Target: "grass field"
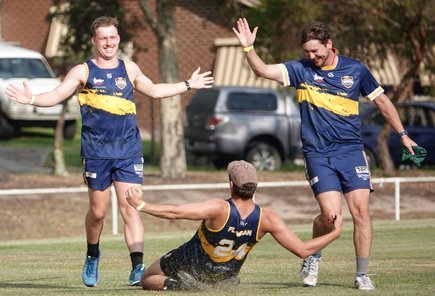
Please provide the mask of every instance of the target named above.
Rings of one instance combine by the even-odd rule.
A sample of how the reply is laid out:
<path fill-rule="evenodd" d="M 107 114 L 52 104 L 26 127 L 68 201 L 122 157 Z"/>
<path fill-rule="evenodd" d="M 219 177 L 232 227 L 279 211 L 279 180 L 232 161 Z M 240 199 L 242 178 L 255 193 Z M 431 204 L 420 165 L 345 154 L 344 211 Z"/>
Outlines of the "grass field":
<path fill-rule="evenodd" d="M 422 220 L 380 221 L 374 223 L 374 239 L 370 271 L 377 286 L 377 291 L 364 292 L 353 289 L 354 271 L 355 267 L 351 224 L 348 224 L 340 239 L 326 249 L 321 263 L 319 283 L 316 288 L 301 288 L 298 274 L 300 260 L 280 247 L 270 236 L 266 236 L 249 256 L 241 272 L 241 283 L 238 287 L 225 291 L 211 291 L 198 293 L 164 292 L 170 295 L 308 295 L 360 295 L 366 293 L 373 295 L 435 295 L 435 218 Z M 126 283 L 130 267 L 129 258 L 122 236 L 105 236 L 101 239 L 102 255 L 100 266 L 100 281 L 96 288 L 85 288 L 80 280 L 85 248 L 84 238 L 35 240 L 27 240 L 0 242 L 0 295 L 127 295 L 134 294 L 161 295 L 162 292 L 145 292 L 139 287 L 128 287 Z M 154 233 L 146 235 L 145 256 L 145 263 L 149 264 L 164 253 L 191 237 L 193 232 Z M 301 238 L 306 239 L 310 236 L 310 225 L 297 225 L 292 228 Z"/>

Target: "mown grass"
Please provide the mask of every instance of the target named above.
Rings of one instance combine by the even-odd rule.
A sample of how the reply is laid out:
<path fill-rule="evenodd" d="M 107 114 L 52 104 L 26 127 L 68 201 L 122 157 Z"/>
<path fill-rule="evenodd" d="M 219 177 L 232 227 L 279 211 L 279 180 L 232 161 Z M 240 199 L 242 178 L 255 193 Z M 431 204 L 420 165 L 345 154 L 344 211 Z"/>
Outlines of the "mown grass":
<path fill-rule="evenodd" d="M 319 283 L 316 288 L 304 288 L 300 286 L 298 271 L 300 264 L 300 260 L 283 249 L 269 236 L 262 240 L 249 256 L 241 272 L 241 283 L 238 287 L 228 290 L 213 290 L 206 293 L 164 292 L 170 295 L 333 295 L 360 295 L 366 293 L 370 295 L 435 295 L 435 219 L 420 220 L 382 221 L 374 223 L 374 240 L 370 270 L 377 285 L 377 291 L 363 292 L 352 289 L 355 269 L 351 224 L 347 225 L 341 238 L 324 250 L 323 262 L 321 263 Z M 71 239 L 28 240 L 0 242 L 0 256 L 2 264 L 0 271 L 0 295 L 127 295 L 134 294 L 161 295 L 161 292 L 144 292 L 138 287 L 128 287 L 126 283 L 130 267 L 129 257 L 122 235 L 114 236 L 104 235 L 101 240 L 102 258 L 100 265 L 100 281 L 96 288 L 85 288 L 81 281 L 81 271 L 84 258 L 85 242 L 83 237 Z M 186 240 L 194 233 L 190 232 L 155 233 L 146 234 L 144 261 L 149 264 L 157 258 Z M 309 238 L 311 225 L 298 225 L 291 228 L 304 239 Z"/>

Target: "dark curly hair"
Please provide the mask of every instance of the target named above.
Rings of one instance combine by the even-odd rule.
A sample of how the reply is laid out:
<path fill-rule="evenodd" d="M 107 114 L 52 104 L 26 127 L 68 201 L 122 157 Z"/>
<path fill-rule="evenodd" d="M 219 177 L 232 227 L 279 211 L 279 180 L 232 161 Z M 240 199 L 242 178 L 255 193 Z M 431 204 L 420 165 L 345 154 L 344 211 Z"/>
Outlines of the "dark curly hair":
<path fill-rule="evenodd" d="M 300 45 L 302 45 L 307 42 L 311 40 L 319 40 L 322 44 L 326 44 L 328 40 L 332 39 L 332 33 L 326 24 L 321 22 L 316 22 L 309 25 L 302 30 L 300 38 Z"/>

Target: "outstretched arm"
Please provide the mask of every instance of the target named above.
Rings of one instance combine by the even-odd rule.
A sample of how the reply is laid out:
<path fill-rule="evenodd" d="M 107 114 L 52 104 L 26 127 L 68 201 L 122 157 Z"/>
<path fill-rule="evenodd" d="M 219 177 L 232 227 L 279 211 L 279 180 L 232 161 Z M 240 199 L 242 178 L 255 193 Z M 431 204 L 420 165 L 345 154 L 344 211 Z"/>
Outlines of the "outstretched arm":
<path fill-rule="evenodd" d="M 301 258 L 305 258 L 322 249 L 340 236 L 342 229 L 343 220 L 341 215 L 337 215 L 332 223 L 334 224 L 334 229 L 330 232 L 322 236 L 305 241 L 303 241 L 287 227 L 283 221 L 276 212 L 268 208 L 264 208 L 263 213 L 262 222 L 260 226 L 261 236 L 267 233 L 271 233 L 275 240 L 286 249 Z"/>
<path fill-rule="evenodd" d="M 7 86 L 5 91 L 11 101 L 12 100 L 22 104 L 31 104 L 40 107 L 48 107 L 56 105 L 69 97 L 76 91 L 80 84 L 83 84 L 86 77 L 86 66 L 83 64 L 79 64 L 71 69 L 67 74 L 59 86 L 57 86 L 54 90 L 36 95 L 32 93 L 28 85 L 24 80 L 23 84 L 24 88 L 11 84 Z"/>
<path fill-rule="evenodd" d="M 404 131 L 404 128 L 396 109 L 390 99 L 385 94 L 381 94 L 373 100 L 374 101 L 381 113 L 385 119 L 392 127 L 397 133 Z M 402 143 L 409 151 L 414 156 L 414 152 L 411 146 L 418 146 L 413 140 L 408 137 L 408 135 L 404 135 L 400 137 Z"/>
<path fill-rule="evenodd" d="M 251 32 L 248 21 L 244 18 L 240 18 L 237 22 L 237 28 L 232 28 L 234 32 L 238 38 L 241 45 L 246 53 L 247 60 L 251 68 L 256 76 L 269 79 L 274 80 L 280 83 L 284 82 L 283 81 L 281 71 L 277 64 L 265 64 L 262 60 L 256 53 L 255 48 L 253 47 L 256 37 L 258 27 L 255 27 Z"/>
<path fill-rule="evenodd" d="M 126 198 L 129 204 L 140 211 L 154 216 L 159 218 L 170 219 L 202 220 L 215 218 L 223 212 L 228 212 L 228 204 L 226 201 L 218 199 L 212 199 L 204 202 L 198 203 L 186 204 L 178 206 L 159 204 L 154 204 L 143 201 L 142 196 L 142 190 L 135 187 L 130 187 L 126 193 Z"/>
<path fill-rule="evenodd" d="M 146 76 L 142 72 L 136 63 L 130 62 L 126 64 L 128 72 L 134 82 L 136 89 L 140 92 L 152 98 L 160 99 L 177 95 L 191 89 L 211 88 L 214 82 L 214 78 L 210 75 L 211 71 L 200 73 L 200 67 L 197 68 L 192 74 L 190 78 L 184 81 L 175 83 L 161 83 L 155 84 Z"/>

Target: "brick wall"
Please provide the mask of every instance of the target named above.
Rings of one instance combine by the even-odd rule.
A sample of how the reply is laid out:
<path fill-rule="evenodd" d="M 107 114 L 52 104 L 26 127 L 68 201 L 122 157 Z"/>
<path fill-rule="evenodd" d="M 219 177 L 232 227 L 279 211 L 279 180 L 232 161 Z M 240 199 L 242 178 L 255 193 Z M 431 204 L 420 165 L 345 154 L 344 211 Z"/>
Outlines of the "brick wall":
<path fill-rule="evenodd" d="M 44 52 L 50 24 L 45 19 L 53 0 L 2 0 L 0 5 L 1 9 L 1 20 L 2 36 L 5 41 L 19 42 L 20 46 L 38 51 L 42 53 Z"/>
<path fill-rule="evenodd" d="M 199 65 L 202 71 L 212 70 L 216 52 L 214 45 L 215 38 L 234 37 L 231 29 L 232 25 L 227 14 L 223 12 L 219 6 L 220 1 L 196 0 L 178 0 L 174 2 L 176 6 L 175 15 L 179 74 L 180 80 L 186 80 Z M 53 1 L 49 0 L 2 0 L 1 5 L 1 18 L 3 34 L 3 39 L 7 41 L 18 41 L 23 46 L 44 53 L 50 25 L 44 20 Z M 126 23 L 130 28 L 135 49 L 134 58 L 145 75 L 155 83 L 160 82 L 159 64 L 157 40 L 153 31 L 147 23 L 138 0 L 117 0 L 126 13 Z M 157 137 L 159 133 L 159 101 L 150 99 L 138 93 L 136 97 L 139 126 L 145 135 L 150 135 L 153 128 Z M 183 108 L 190 99 L 194 91 L 182 95 Z M 149 0 L 155 10 L 155 0 Z"/>

